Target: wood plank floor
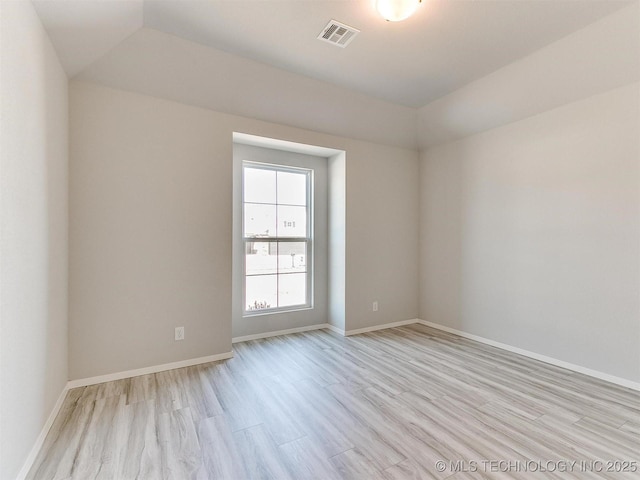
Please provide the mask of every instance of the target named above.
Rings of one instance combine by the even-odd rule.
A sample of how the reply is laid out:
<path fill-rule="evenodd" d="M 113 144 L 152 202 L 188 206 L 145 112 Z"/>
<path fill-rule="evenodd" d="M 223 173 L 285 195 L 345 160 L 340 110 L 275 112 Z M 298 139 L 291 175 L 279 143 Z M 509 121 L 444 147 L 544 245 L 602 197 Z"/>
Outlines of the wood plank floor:
<path fill-rule="evenodd" d="M 423 326 L 413 325 L 344 338 L 323 330 L 236 344 L 234 359 L 70 390 L 28 478 L 33 479 L 231 479 L 352 479 L 613 478 L 640 478 L 640 393 Z"/>

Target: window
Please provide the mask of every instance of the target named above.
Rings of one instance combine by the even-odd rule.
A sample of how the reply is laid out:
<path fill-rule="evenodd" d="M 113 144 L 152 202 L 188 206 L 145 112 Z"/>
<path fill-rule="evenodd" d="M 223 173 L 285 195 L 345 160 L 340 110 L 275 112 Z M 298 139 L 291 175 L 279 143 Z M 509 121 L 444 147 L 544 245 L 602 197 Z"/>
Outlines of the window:
<path fill-rule="evenodd" d="M 312 170 L 251 162 L 243 162 L 243 230 L 244 252 L 244 315 L 251 315 L 306 308 L 312 306 L 312 212 L 311 206 Z"/>

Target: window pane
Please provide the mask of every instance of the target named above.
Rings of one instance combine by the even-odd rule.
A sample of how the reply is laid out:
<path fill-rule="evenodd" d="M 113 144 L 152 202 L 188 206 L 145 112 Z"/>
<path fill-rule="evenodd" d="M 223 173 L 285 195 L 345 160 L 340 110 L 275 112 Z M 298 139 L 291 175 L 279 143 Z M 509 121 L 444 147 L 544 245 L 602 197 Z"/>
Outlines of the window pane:
<path fill-rule="evenodd" d="M 300 206 L 286 206 L 278 205 L 278 220 L 277 235 L 280 237 L 306 237 L 307 229 L 306 219 L 307 213 L 306 207 Z"/>
<path fill-rule="evenodd" d="M 277 204 L 283 204 L 298 205 L 305 206 L 307 202 L 307 175 L 303 174 L 286 172 L 277 172 Z"/>
<path fill-rule="evenodd" d="M 276 236 L 276 205 L 249 204 L 244 204 L 244 233 L 245 237 L 263 237 Z"/>
<path fill-rule="evenodd" d="M 279 243 L 278 268 L 279 273 L 283 273 L 306 272 L 306 242 L 284 242 Z"/>
<path fill-rule="evenodd" d="M 246 307 L 247 311 L 258 311 L 277 307 L 277 275 L 266 275 L 262 276 L 246 276 Z"/>
<path fill-rule="evenodd" d="M 246 275 L 252 275 L 277 274 L 277 257 L 278 245 L 275 243 L 261 241 L 261 242 L 246 241 L 245 263 Z"/>
<path fill-rule="evenodd" d="M 310 173 L 276 166 L 247 163 L 243 164 L 243 227 L 245 255 L 245 311 L 250 314 L 269 313 L 283 309 L 307 306 L 310 302 L 308 286 L 310 281 L 310 240 L 307 236 L 312 220 L 309 210 Z M 288 238 L 296 241 L 278 241 L 277 237 Z"/>
<path fill-rule="evenodd" d="M 306 304 L 306 273 L 295 273 L 293 274 L 284 274 L 278 276 L 278 293 L 279 307 L 302 305 Z"/>
<path fill-rule="evenodd" d="M 276 204 L 276 171 L 245 167 L 244 170 L 244 202 L 267 203 Z"/>

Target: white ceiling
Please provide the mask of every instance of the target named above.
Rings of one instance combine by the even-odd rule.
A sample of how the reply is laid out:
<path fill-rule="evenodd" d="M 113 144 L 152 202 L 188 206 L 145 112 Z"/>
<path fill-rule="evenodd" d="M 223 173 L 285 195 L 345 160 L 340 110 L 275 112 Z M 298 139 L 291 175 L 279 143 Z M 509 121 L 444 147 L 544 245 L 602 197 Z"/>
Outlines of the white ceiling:
<path fill-rule="evenodd" d="M 629 1 L 567 0 L 425 0 L 414 17 L 399 23 L 384 22 L 374 11 L 373 0 L 357 1 L 280 0 L 276 1 L 107 0 L 50 0 L 33 2 L 68 74 L 73 77 L 94 63 L 142 27 L 154 29 L 285 70 L 343 87 L 399 105 L 419 107 L 438 99 L 627 5 Z M 361 29 L 360 35 L 344 50 L 317 40 L 316 36 L 331 18 Z"/>

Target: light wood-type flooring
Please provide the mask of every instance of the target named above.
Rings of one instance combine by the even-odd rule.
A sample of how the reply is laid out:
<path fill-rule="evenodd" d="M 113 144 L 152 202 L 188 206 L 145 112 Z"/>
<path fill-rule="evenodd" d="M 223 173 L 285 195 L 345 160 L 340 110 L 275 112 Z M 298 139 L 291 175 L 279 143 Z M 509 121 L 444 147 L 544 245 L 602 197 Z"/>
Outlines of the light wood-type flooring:
<path fill-rule="evenodd" d="M 420 325 L 413 325 L 345 338 L 323 330 L 236 344 L 233 359 L 70 390 L 61 410 L 30 473 L 29 479 L 178 479 L 436 479 L 527 478 L 640 478 L 640 393 Z"/>

